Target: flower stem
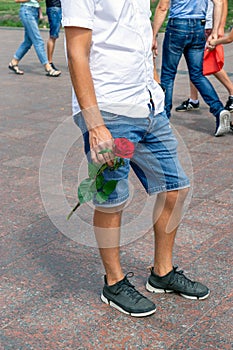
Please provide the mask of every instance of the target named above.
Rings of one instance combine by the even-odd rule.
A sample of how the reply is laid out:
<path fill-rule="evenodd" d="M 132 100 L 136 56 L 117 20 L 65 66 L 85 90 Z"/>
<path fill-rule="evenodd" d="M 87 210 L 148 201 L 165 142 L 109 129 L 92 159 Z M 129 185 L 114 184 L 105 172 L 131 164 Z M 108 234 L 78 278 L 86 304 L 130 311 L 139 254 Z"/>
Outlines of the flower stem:
<path fill-rule="evenodd" d="M 71 211 L 67 217 L 67 219 L 68 221 L 73 214 L 78 208 L 80 206 L 80 202 L 79 201 Z"/>

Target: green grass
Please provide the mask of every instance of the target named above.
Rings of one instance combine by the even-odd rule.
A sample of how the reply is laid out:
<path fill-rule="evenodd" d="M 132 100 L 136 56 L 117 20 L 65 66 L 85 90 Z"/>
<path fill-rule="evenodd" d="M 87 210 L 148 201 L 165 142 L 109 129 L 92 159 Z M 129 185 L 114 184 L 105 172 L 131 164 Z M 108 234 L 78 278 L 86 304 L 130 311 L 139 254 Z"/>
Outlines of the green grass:
<path fill-rule="evenodd" d="M 14 0 L 0 0 L 0 26 L 9 27 L 22 27 L 22 24 L 19 18 L 19 11 L 20 5 L 19 3 L 15 3 Z M 42 1 L 40 3 L 44 16 L 46 14 L 46 10 L 45 3 L 46 2 Z M 40 21 L 39 26 L 43 27 L 47 25 L 45 21 L 43 20 L 44 21 Z"/>
<path fill-rule="evenodd" d="M 22 24 L 18 16 L 20 4 L 14 2 L 14 0 L 0 0 L 0 26 L 13 27 L 22 27 Z M 230 29 L 233 25 L 233 0 L 228 0 L 228 16 L 226 26 L 226 30 Z M 157 6 L 158 0 L 154 1 L 156 2 L 152 3 L 151 4 L 152 16 L 154 13 L 155 7 Z M 45 1 L 41 1 L 40 3 L 44 15 L 46 14 Z M 47 25 L 46 21 L 40 21 L 39 27 L 43 27 Z M 166 20 L 161 29 L 161 31 L 164 31 L 166 24 Z M 113 0 L 116 1 L 118 0 Z"/>

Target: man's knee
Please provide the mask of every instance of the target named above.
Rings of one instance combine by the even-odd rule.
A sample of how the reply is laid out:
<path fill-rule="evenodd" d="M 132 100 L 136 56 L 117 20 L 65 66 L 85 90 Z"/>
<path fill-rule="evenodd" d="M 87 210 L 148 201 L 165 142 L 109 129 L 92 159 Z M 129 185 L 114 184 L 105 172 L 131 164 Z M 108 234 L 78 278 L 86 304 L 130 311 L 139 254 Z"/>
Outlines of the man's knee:
<path fill-rule="evenodd" d="M 158 199 L 164 201 L 168 207 L 173 207 L 178 204 L 180 204 L 182 205 L 186 198 L 188 194 L 189 190 L 189 188 L 184 188 L 182 189 L 161 193 L 158 195 Z"/>

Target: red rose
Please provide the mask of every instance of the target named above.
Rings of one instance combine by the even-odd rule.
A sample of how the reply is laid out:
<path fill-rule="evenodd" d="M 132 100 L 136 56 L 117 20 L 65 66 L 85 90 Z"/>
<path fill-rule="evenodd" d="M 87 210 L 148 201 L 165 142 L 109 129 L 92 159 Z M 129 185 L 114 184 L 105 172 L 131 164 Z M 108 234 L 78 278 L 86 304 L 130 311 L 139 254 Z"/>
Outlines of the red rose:
<path fill-rule="evenodd" d="M 114 139 L 114 152 L 115 156 L 123 158 L 132 158 L 134 153 L 134 145 L 132 142 L 125 138 L 118 138 Z"/>

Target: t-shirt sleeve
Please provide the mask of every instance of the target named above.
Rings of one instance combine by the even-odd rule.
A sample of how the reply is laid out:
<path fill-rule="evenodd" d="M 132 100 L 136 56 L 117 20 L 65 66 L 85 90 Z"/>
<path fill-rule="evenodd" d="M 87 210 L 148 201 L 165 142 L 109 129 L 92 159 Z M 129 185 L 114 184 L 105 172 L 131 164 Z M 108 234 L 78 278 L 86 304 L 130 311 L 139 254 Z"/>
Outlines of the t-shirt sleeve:
<path fill-rule="evenodd" d="M 80 27 L 91 29 L 93 29 L 94 16 L 95 8 L 95 1 L 93 0 L 61 0 L 62 10 L 62 23 L 63 27 L 69 26 Z"/>

